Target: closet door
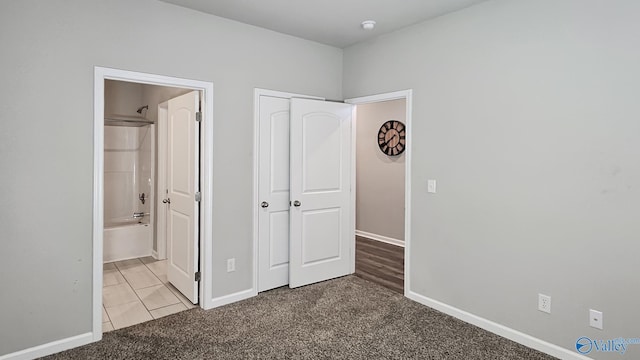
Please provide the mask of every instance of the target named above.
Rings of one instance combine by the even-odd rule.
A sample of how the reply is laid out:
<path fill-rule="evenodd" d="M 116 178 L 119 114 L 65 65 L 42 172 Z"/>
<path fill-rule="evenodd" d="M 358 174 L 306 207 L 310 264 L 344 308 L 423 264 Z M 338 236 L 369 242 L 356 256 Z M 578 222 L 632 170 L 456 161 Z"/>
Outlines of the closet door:
<path fill-rule="evenodd" d="M 340 103 L 301 99 L 291 99 L 290 135 L 290 196 L 291 202 L 290 227 L 289 286 L 293 288 L 349 274 L 351 269 L 351 245 L 355 238 L 350 226 L 351 216 L 351 186 L 352 142 L 351 131 L 352 105 Z"/>
<path fill-rule="evenodd" d="M 266 96 L 260 96 L 259 103 L 259 190 L 259 195 L 258 232 L 258 291 L 264 291 L 289 284 L 289 278 L 289 141 L 289 99 Z"/>

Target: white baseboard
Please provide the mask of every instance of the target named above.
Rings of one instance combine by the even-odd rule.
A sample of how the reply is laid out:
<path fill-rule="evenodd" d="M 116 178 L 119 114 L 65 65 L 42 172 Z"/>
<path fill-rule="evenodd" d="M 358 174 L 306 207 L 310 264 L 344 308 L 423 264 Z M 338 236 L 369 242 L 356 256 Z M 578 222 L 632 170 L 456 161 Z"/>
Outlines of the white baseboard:
<path fill-rule="evenodd" d="M 164 258 L 161 257 L 159 253 L 155 250 L 152 250 L 151 255 L 154 259 L 159 261 L 162 260 L 166 260 L 166 257 Z"/>
<path fill-rule="evenodd" d="M 205 310 L 222 306 L 243 300 L 253 297 L 257 295 L 254 289 L 249 289 L 220 297 L 211 299 L 211 307 Z"/>
<path fill-rule="evenodd" d="M 88 344 L 94 341 L 93 333 L 89 332 L 84 334 L 79 335 L 68 338 L 55 341 L 41 345 L 4 355 L 0 355 L 0 360 L 28 360 L 49 355 L 73 348 Z"/>
<path fill-rule="evenodd" d="M 591 360 L 591 358 L 534 337 L 470 313 L 438 301 L 426 297 L 411 291 L 408 291 L 406 296 L 410 299 L 429 307 L 498 335 L 528 347 L 558 358 L 568 360 Z"/>
<path fill-rule="evenodd" d="M 403 240 L 401 240 L 376 234 L 366 232 L 359 230 L 355 230 L 355 235 L 357 236 L 364 237 L 369 239 L 378 241 L 398 246 L 402 247 L 406 246 Z"/>

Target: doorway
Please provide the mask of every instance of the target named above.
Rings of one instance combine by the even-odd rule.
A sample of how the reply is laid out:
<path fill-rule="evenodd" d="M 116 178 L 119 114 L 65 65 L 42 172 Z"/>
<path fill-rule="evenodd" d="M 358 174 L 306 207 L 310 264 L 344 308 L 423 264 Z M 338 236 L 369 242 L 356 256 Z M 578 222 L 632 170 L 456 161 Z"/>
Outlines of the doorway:
<path fill-rule="evenodd" d="M 261 166 L 270 166 L 273 162 L 261 147 L 261 138 L 270 140 L 275 138 L 272 133 L 261 134 L 260 119 L 261 113 L 260 96 L 278 97 L 282 99 L 281 109 L 273 109 L 271 123 L 279 116 L 289 122 L 288 100 L 299 95 L 256 89 L 255 99 L 255 158 L 254 199 L 255 203 L 254 220 L 254 293 L 287 284 L 287 272 L 291 273 L 287 261 L 290 255 L 286 253 L 291 249 L 301 251 L 295 244 L 288 246 L 290 239 L 288 229 L 297 229 L 288 222 L 290 209 L 295 209 L 295 195 L 289 196 L 288 188 L 284 187 L 277 189 L 283 196 L 281 209 L 273 208 L 275 216 L 265 217 L 268 212 L 269 202 L 262 199 L 265 193 L 261 187 L 273 180 L 273 176 L 277 175 L 284 179 L 280 184 L 288 186 L 288 179 L 295 179 L 294 174 L 286 172 L 282 174 L 267 172 L 266 181 L 261 181 Z M 410 122 L 411 90 L 348 100 L 347 104 L 361 104 L 400 99 L 405 101 L 407 132 L 410 128 Z M 348 211 L 352 217 L 350 224 L 350 247 L 342 252 L 349 258 L 350 268 L 342 274 L 354 273 L 356 269 L 355 260 L 356 247 L 355 242 L 355 220 L 354 212 L 356 201 L 355 191 L 350 191 L 350 204 Z M 355 123 L 351 121 L 350 140 L 351 153 L 345 162 L 349 163 L 345 171 L 350 173 L 350 189 L 356 189 L 354 172 L 355 168 Z M 277 151 L 282 152 L 282 164 L 288 164 L 289 156 L 294 160 L 299 154 L 288 147 L 289 141 L 295 144 L 297 137 L 285 131 L 275 143 L 288 145 Z M 405 239 L 405 244 L 408 244 L 408 200 L 410 190 L 408 172 L 408 166 L 403 171 L 405 177 L 404 210 L 400 209 L 405 215 L 404 225 Z M 265 237 L 273 236 L 268 226 L 272 226 L 281 233 L 278 241 L 264 241 Z M 270 276 L 269 271 L 280 273 L 275 282 L 263 281 Z M 410 157 L 410 148 L 406 148 L 405 155 L 407 162 Z M 261 226 L 267 224 L 266 236 L 263 228 L 261 234 Z M 405 277 L 404 282 L 407 283 L 409 277 Z M 349 111 L 355 112 L 352 105 Z M 289 130 L 288 122 L 284 129 Z M 330 228 L 333 223 L 326 222 Z M 407 253 L 408 245 L 403 251 Z M 407 135 L 406 142 L 411 139 Z M 322 148 L 338 148 L 335 146 Z M 268 153 L 273 150 L 266 149 Z"/>
<path fill-rule="evenodd" d="M 361 134 L 370 138 L 375 131 L 375 139 L 365 151 L 371 153 L 372 159 L 379 159 L 378 164 L 383 163 L 384 169 L 375 166 L 375 160 L 368 171 L 390 171 L 397 175 L 400 171 L 404 184 L 400 185 L 397 177 L 384 184 L 392 184 L 386 190 L 375 184 L 363 190 L 373 193 L 381 191 L 392 197 L 388 199 L 373 199 L 373 206 L 380 208 L 369 215 L 364 214 L 368 219 L 361 218 L 357 222 L 360 228 L 355 231 L 357 247 L 354 251 L 359 260 L 354 272 L 364 278 L 370 275 L 369 279 L 389 288 L 407 295 L 410 288 L 410 251 L 411 235 L 410 231 L 411 215 L 411 175 L 410 170 L 412 146 L 411 132 L 412 126 L 412 89 L 344 100 L 347 103 L 356 105 L 356 125 L 365 120 L 359 115 L 364 115 L 374 122 L 368 126 L 369 130 Z M 376 136 L 384 136 L 382 129 L 386 122 L 404 115 L 404 122 L 400 121 L 405 129 L 405 144 L 402 158 L 397 158 L 394 152 L 377 145 L 387 141 Z M 377 226 L 384 221 L 385 212 L 382 208 L 385 202 L 394 203 L 395 218 L 390 219 L 393 229 Z M 398 287 L 400 275 L 402 278 L 403 288 Z M 400 261 L 404 263 L 401 272 L 399 265 Z M 357 208 L 357 203 L 354 198 L 354 207 Z M 383 123 L 377 131 L 378 123 Z M 403 201 L 399 201 L 398 196 L 403 197 Z M 403 240 L 398 238 L 401 233 Z M 379 152 L 374 148 L 379 146 Z M 397 218 L 402 213 L 402 219 Z M 397 123 L 391 126 L 398 127 Z M 360 205 L 367 206 L 366 202 Z M 402 185 L 403 190 L 398 191 Z M 398 227 L 403 227 L 402 231 Z"/>
<path fill-rule="evenodd" d="M 192 308 L 197 301 L 197 284 L 192 277 L 197 268 L 197 250 L 195 236 L 198 232 L 199 205 L 193 198 L 199 184 L 197 180 L 199 170 L 198 161 L 199 145 L 190 139 L 198 138 L 199 127 L 195 118 L 200 109 L 200 92 L 187 89 L 111 80 L 105 80 L 104 194 L 103 283 L 103 332 L 126 327 Z M 191 201 L 178 201 L 180 196 L 190 197 Z"/>
<path fill-rule="evenodd" d="M 212 308 L 212 288 L 205 280 L 211 279 L 212 213 L 212 157 L 213 83 L 105 68 L 96 67 L 94 81 L 94 175 L 93 258 L 93 340 L 102 339 L 103 318 L 106 312 L 102 301 L 109 302 L 119 290 L 103 292 L 103 286 L 115 281 L 127 284 L 133 291 L 126 292 L 131 300 L 141 300 L 137 307 L 146 307 L 148 317 L 158 317 L 183 305 L 198 303 L 201 308 Z M 177 232 L 188 234 L 179 239 L 190 238 L 189 243 L 175 245 L 185 247 L 172 257 L 172 248 L 163 249 L 155 236 L 158 230 L 144 233 L 138 253 L 120 253 L 120 261 L 102 266 L 106 255 L 105 242 L 105 205 L 109 207 L 107 214 L 114 215 L 112 204 L 105 203 L 105 192 L 118 188 L 118 178 L 129 178 L 135 193 L 134 203 L 137 207 L 131 217 L 137 220 L 136 224 L 152 229 L 157 223 L 158 204 L 168 205 L 172 195 L 177 204 L 169 206 L 182 213 L 180 219 L 169 216 L 167 228 L 168 237 Z M 166 196 L 157 196 L 157 172 L 152 165 L 136 164 L 142 172 L 110 176 L 105 182 L 105 169 L 117 168 L 123 159 L 105 159 L 105 148 L 117 153 L 143 149 L 144 154 L 128 155 L 124 157 L 155 159 L 156 128 L 160 118 L 147 112 L 162 113 L 159 105 L 163 96 L 170 98 L 166 120 L 167 136 L 167 174 L 183 174 L 169 177 Z M 125 84 L 130 88 L 153 89 L 136 108 L 137 113 L 129 117 L 130 109 L 119 115 L 105 98 L 110 85 Z M 174 274 L 186 274 L 190 284 L 186 291 Z M 162 260 L 164 251 L 168 256 L 166 276 L 157 260 Z M 116 134 L 121 132 L 125 136 L 112 138 L 105 143 L 105 135 L 115 129 Z M 172 291 L 164 285 L 171 280 L 180 291 Z M 106 131 L 106 115 L 114 121 L 109 124 L 115 126 Z M 113 312 L 114 317 L 127 310 L 125 306 Z M 191 198 L 187 201 L 180 199 L 181 194 Z M 124 104 L 132 98 L 124 94 Z M 178 267 L 171 276 L 171 265 Z M 186 295 L 184 299 L 177 297 L 178 292 Z M 154 241 L 153 247 L 143 247 Z M 167 297 L 174 300 L 162 302 Z M 172 166 L 180 168 L 172 172 Z"/>
<path fill-rule="evenodd" d="M 393 290 L 402 294 L 404 289 L 404 214 L 406 129 L 406 99 L 401 99 L 390 100 L 356 105 L 356 115 L 354 119 L 356 150 L 356 200 L 355 204 L 356 220 L 355 236 L 356 248 L 355 262 L 356 266 L 355 275 Z"/>

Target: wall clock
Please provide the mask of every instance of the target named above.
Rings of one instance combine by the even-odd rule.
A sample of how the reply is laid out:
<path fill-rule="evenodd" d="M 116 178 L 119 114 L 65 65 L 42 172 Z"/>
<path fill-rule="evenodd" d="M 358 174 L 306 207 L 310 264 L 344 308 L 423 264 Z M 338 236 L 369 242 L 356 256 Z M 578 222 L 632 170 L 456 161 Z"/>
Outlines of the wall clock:
<path fill-rule="evenodd" d="M 402 122 L 395 120 L 389 120 L 382 125 L 379 129 L 377 139 L 380 150 L 388 156 L 397 156 L 404 152 L 406 145 L 406 130 L 405 126 Z"/>

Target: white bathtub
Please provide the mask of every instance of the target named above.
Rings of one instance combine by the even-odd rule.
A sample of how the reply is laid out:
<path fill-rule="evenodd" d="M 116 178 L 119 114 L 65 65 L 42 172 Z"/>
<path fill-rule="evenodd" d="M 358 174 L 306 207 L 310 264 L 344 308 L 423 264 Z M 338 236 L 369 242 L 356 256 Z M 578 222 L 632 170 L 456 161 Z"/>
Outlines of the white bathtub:
<path fill-rule="evenodd" d="M 105 222 L 103 242 L 103 259 L 104 263 L 141 257 L 150 256 L 152 252 L 152 240 L 153 234 L 152 227 L 148 222 L 148 217 L 145 217 L 141 223 L 136 219 L 122 219 L 112 220 Z"/>

